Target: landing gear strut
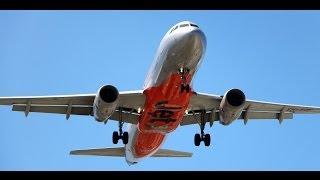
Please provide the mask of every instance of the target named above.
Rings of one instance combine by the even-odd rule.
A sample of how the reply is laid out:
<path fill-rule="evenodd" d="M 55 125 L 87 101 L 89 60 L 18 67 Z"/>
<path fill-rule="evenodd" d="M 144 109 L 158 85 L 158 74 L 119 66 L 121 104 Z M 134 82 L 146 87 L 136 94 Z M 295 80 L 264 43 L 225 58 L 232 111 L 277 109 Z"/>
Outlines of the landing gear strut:
<path fill-rule="evenodd" d="M 203 141 L 204 141 L 205 146 L 210 146 L 211 139 L 210 134 L 205 134 L 204 131 L 206 121 L 205 120 L 205 113 L 206 113 L 204 109 L 201 113 L 201 119 L 200 124 L 201 134 L 195 134 L 194 138 L 194 142 L 195 146 L 199 146 L 202 140 Z"/>
<path fill-rule="evenodd" d="M 128 142 L 128 132 L 123 132 L 122 128 L 124 123 L 122 120 L 122 110 L 120 107 L 119 112 L 120 117 L 119 120 L 120 118 L 119 125 L 119 132 L 115 131 L 113 132 L 112 137 L 112 142 L 115 144 L 117 144 L 119 139 L 122 139 L 123 143 L 123 144 L 127 144 Z"/>
<path fill-rule="evenodd" d="M 182 83 L 180 88 L 180 92 L 183 93 L 185 90 L 188 94 L 189 93 L 191 89 L 189 84 L 187 84 L 186 80 L 186 76 L 188 72 L 189 74 L 189 69 L 187 68 L 180 68 L 179 71 L 180 76 L 181 74 Z"/>

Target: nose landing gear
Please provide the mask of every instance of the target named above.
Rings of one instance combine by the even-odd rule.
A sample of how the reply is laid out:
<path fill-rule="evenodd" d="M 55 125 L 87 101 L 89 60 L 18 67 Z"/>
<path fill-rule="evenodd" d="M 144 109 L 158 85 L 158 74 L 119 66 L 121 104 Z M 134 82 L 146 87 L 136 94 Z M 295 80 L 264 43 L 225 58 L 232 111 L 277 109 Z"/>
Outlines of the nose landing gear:
<path fill-rule="evenodd" d="M 180 91 L 182 94 L 185 90 L 187 94 L 188 93 L 189 93 L 191 88 L 190 88 L 189 84 L 181 84 L 181 88 L 180 86 L 181 90 Z"/>
<path fill-rule="evenodd" d="M 189 69 L 187 68 L 180 68 L 179 71 L 180 77 L 181 75 L 182 83 L 180 87 L 180 91 L 182 94 L 185 90 L 188 94 L 189 93 L 191 89 L 189 84 L 187 84 L 186 80 L 186 76 L 189 72 Z"/>

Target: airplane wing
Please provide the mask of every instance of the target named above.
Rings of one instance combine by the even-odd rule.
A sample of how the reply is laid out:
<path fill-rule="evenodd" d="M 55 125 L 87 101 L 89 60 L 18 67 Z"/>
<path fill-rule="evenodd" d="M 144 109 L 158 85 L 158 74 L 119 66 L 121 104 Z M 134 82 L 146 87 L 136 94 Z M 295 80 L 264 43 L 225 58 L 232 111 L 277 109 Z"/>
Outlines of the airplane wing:
<path fill-rule="evenodd" d="M 299 105 L 285 104 L 276 103 L 259 101 L 250 100 L 246 100 L 244 109 L 242 113 L 238 119 L 243 119 L 245 124 L 246 124 L 249 119 L 277 119 L 281 123 L 283 119 L 292 119 L 294 114 L 309 114 L 320 113 L 320 107 L 306 106 Z M 202 93 L 197 93 L 196 95 L 192 96 L 188 110 L 188 114 L 185 115 L 180 125 L 185 125 L 196 124 L 200 123 L 200 116 L 201 118 L 200 112 L 205 110 L 206 114 L 205 115 L 205 119 L 209 122 L 212 127 L 213 122 L 219 120 L 219 109 L 220 103 L 222 99 L 222 96 L 208 94 Z"/>
<path fill-rule="evenodd" d="M 51 113 L 60 114 L 65 114 L 67 119 L 72 115 L 84 115 L 93 116 L 93 104 L 96 94 L 80 94 L 76 95 L 69 95 L 47 96 L 37 96 L 15 97 L 0 97 L 0 105 L 7 105 L 12 106 L 12 111 L 23 111 L 27 117 L 29 112 Z M 137 109 L 144 106 L 145 98 L 141 90 L 136 91 L 127 91 L 119 92 L 119 102 L 118 106 L 116 110 L 109 119 L 119 121 L 120 114 L 118 109 L 121 107 L 122 109 L 122 118 L 124 122 L 133 124 L 137 124 L 139 115 Z"/>

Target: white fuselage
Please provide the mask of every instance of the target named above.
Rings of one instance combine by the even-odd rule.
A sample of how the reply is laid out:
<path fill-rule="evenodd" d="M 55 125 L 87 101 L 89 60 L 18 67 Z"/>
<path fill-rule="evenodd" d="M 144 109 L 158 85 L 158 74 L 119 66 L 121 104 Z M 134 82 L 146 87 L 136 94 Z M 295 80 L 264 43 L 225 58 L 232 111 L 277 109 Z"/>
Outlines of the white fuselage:
<path fill-rule="evenodd" d="M 191 22 L 185 21 L 177 24 L 170 29 L 166 34 L 162 40 L 155 56 L 155 59 L 147 75 L 143 88 L 144 90 L 152 87 L 156 87 L 160 85 L 169 78 L 170 74 L 178 72 L 179 68 L 186 67 L 190 70 L 190 75 L 193 76 L 197 70 L 198 67 L 201 63 L 202 58 L 204 54 L 206 46 L 206 39 L 204 34 L 193 22 L 191 27 Z M 142 157 L 137 157 L 134 152 L 136 146 L 134 146 L 136 134 L 139 130 L 140 132 L 139 125 L 134 125 L 130 124 L 128 127 L 129 138 L 128 142 L 125 147 L 126 160 L 129 164 L 133 164 L 139 161 L 144 158 L 151 156 L 161 147 L 159 146 L 146 156 Z M 179 26 L 183 24 L 187 24 L 190 26 L 180 27 Z M 162 139 L 162 144 L 164 141 Z"/>

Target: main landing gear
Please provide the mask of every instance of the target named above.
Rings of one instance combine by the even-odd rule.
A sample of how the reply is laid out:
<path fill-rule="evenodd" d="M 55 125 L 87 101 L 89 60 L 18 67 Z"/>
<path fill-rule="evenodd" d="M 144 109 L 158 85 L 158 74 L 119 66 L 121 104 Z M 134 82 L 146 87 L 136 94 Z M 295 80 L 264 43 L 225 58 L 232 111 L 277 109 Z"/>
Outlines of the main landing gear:
<path fill-rule="evenodd" d="M 186 76 L 189 72 L 189 69 L 187 68 L 180 68 L 179 71 L 180 77 L 181 75 L 182 83 L 180 88 L 180 92 L 183 93 L 184 91 L 188 93 L 189 93 L 191 89 L 189 84 L 187 84 L 186 80 Z"/>
<path fill-rule="evenodd" d="M 202 134 L 195 134 L 194 138 L 194 142 L 195 146 L 199 146 L 202 140 L 203 141 L 204 141 L 205 146 L 210 146 L 211 139 L 210 134 L 205 134 L 204 131 L 206 121 L 205 120 L 205 115 L 206 113 L 204 109 L 201 113 L 201 120 L 199 124 L 200 125 L 201 133 Z"/>
<path fill-rule="evenodd" d="M 128 142 L 128 132 L 118 133 L 120 132 L 114 131 L 112 136 L 112 140 L 114 144 L 117 144 L 119 139 L 122 139 L 123 143 L 123 144 L 127 144 Z"/>
<path fill-rule="evenodd" d="M 129 135 L 128 137 L 128 132 L 123 132 L 122 128 L 124 123 L 122 120 L 122 111 L 120 107 L 119 111 L 120 115 L 119 128 L 119 132 L 115 131 L 113 132 L 112 137 L 112 142 L 115 144 L 117 144 L 120 138 L 121 140 L 122 138 L 123 144 L 127 144 L 128 143 Z"/>

